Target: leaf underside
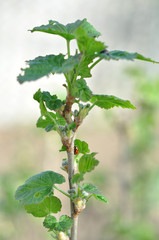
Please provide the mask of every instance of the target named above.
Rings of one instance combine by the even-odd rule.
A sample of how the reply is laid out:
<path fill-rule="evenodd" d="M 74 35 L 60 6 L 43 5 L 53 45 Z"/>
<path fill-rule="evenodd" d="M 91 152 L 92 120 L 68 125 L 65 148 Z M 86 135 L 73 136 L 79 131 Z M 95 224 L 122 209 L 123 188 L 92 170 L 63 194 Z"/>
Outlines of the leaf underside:
<path fill-rule="evenodd" d="M 159 62 L 155 61 L 150 58 L 145 57 L 142 55 L 136 52 L 134 53 L 129 52 L 125 51 L 118 50 L 114 50 L 112 51 L 107 52 L 109 51 L 107 51 L 104 53 L 99 54 L 98 56 L 103 59 L 108 60 L 135 60 L 135 59 L 139 60 L 146 61 L 154 63 L 159 63 Z"/>
<path fill-rule="evenodd" d="M 126 108 L 135 109 L 135 106 L 132 105 L 130 101 L 126 100 L 123 100 L 114 96 L 110 95 L 93 95 L 93 96 L 90 101 L 95 105 L 101 108 L 108 109 L 115 107 L 119 107 Z"/>
<path fill-rule="evenodd" d="M 19 75 L 17 79 L 20 82 L 18 83 L 22 83 L 28 81 L 34 81 L 48 75 L 56 73 L 67 73 L 69 72 L 79 63 L 80 59 L 80 55 L 78 54 L 74 55 L 76 56 L 71 56 L 67 59 L 65 59 L 63 54 L 58 54 L 60 55 L 54 55 L 40 56 L 32 60 L 27 61 L 25 62 L 29 65 L 27 68 L 23 69 L 20 70 L 22 70 L 22 74 Z"/>

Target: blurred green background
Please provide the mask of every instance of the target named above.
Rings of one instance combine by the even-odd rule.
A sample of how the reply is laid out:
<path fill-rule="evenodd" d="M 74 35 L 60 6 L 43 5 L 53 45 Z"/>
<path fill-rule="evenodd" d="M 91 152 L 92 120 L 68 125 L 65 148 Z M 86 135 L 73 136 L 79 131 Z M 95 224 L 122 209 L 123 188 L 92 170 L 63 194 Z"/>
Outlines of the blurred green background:
<path fill-rule="evenodd" d="M 33 1 L 29 0 L 7 0 L 1 2 L 0 15 L 2 20 L 0 46 L 1 54 L 0 65 L 1 82 L 0 95 L 0 184 L 0 240 L 36 240 L 53 239 L 42 226 L 42 219 L 38 219 L 26 214 L 21 206 L 14 198 L 15 189 L 32 175 L 45 170 L 59 171 L 64 154 L 58 151 L 61 147 L 60 139 L 54 132 L 46 133 L 40 129 L 36 129 L 35 124 L 39 114 L 37 105 L 32 97 L 34 92 L 39 88 L 56 92 L 61 96 L 65 93 L 60 88 L 63 82 L 62 76 L 54 76 L 49 79 L 43 79 L 33 83 L 21 85 L 17 83 L 16 78 L 25 60 L 41 55 L 61 52 L 65 53 L 65 46 L 63 40 L 50 35 L 32 34 L 26 31 L 32 27 L 47 23 L 49 19 L 57 20 L 65 24 L 86 17 L 102 34 L 102 40 L 109 46 L 111 50 L 116 49 L 131 51 L 135 51 L 159 61 L 159 43 L 158 39 L 159 33 L 159 2 L 155 0 L 101 1 L 93 0 L 70 1 L 62 0 L 57 2 L 50 0 L 46 1 L 38 0 Z M 81 213 L 79 221 L 79 239 L 106 240 L 159 240 L 159 232 L 158 228 L 159 220 L 159 136 L 159 77 L 158 66 L 148 63 L 141 63 L 135 62 L 102 62 L 93 72 L 93 78 L 88 80 L 88 84 L 95 93 L 111 94 L 124 99 L 130 99 L 137 108 L 136 110 L 126 110 L 114 109 L 107 111 L 93 110 L 79 129 L 77 137 L 88 142 L 92 152 L 99 152 L 96 159 L 100 160 L 100 164 L 94 173 L 90 173 L 87 181 L 98 185 L 108 200 L 109 204 L 100 203 L 92 199 L 89 203 L 87 209 Z M 60 195 L 63 199 L 63 213 L 69 214 L 69 203 L 67 199 Z M 63 189 L 68 189 L 66 184 Z"/>

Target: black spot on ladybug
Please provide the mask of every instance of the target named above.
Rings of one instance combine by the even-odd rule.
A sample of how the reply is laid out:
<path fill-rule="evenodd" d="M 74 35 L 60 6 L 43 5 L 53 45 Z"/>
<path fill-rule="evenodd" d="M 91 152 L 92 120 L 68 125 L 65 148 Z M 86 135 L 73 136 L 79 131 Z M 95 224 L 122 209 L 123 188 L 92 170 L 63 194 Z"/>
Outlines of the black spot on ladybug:
<path fill-rule="evenodd" d="M 79 151 L 79 150 L 77 146 L 74 146 L 74 155 L 77 155 Z"/>

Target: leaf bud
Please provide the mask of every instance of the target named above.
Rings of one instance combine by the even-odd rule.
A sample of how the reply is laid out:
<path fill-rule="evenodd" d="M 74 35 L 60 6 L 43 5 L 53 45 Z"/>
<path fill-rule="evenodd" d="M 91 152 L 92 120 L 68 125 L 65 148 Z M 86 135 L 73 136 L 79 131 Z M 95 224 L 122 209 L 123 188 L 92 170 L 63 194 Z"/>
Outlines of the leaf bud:
<path fill-rule="evenodd" d="M 82 194 L 84 197 L 88 197 L 89 195 L 89 193 L 85 191 L 83 191 Z"/>
<path fill-rule="evenodd" d="M 80 116 L 80 118 L 84 119 L 87 115 L 89 111 L 90 104 L 88 104 L 84 106 L 81 110 L 79 114 Z"/>
<path fill-rule="evenodd" d="M 73 114 L 75 118 L 76 117 L 77 117 L 79 113 L 79 111 L 78 110 L 74 110 Z"/>
<path fill-rule="evenodd" d="M 63 232 L 59 232 L 58 237 L 59 240 L 69 240 L 69 237 Z"/>
<path fill-rule="evenodd" d="M 66 130 L 64 129 L 66 128 L 62 125 L 59 125 L 59 129 L 62 131 Z"/>
<path fill-rule="evenodd" d="M 77 198 L 74 200 L 75 208 L 76 213 L 79 213 L 83 211 L 86 207 L 86 200 L 85 199 Z"/>
<path fill-rule="evenodd" d="M 72 197 L 76 195 L 76 189 L 74 188 L 70 189 L 69 188 L 68 192 Z"/>

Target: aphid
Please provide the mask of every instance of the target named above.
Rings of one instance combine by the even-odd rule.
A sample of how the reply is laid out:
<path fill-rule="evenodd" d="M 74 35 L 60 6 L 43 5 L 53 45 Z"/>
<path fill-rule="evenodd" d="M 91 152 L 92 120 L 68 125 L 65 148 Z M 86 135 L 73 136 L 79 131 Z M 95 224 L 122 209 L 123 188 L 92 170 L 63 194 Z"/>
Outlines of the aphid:
<path fill-rule="evenodd" d="M 99 52 L 101 53 L 105 53 L 103 54 L 109 55 L 109 51 L 106 49 L 103 50 Z"/>
<path fill-rule="evenodd" d="M 74 155 L 77 155 L 79 151 L 79 150 L 77 146 L 74 146 Z"/>

